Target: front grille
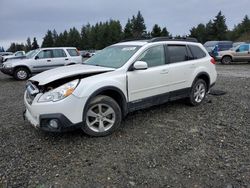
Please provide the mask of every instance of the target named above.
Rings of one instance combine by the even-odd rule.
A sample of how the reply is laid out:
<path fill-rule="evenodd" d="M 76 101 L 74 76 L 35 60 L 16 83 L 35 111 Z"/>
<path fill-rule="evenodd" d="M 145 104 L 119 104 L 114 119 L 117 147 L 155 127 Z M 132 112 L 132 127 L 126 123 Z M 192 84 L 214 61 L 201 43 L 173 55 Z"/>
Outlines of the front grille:
<path fill-rule="evenodd" d="M 28 82 L 26 86 L 26 98 L 27 102 L 31 105 L 34 100 L 36 96 L 39 92 L 39 90 L 35 85 L 30 82 Z"/>

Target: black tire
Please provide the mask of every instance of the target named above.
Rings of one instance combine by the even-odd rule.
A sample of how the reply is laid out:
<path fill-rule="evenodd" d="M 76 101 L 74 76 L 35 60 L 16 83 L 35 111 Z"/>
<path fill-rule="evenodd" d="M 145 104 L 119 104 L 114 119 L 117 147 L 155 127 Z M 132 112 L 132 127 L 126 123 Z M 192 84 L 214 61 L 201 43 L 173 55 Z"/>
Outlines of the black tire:
<path fill-rule="evenodd" d="M 102 136 L 106 136 L 112 133 L 118 128 L 119 128 L 121 123 L 122 117 L 121 109 L 120 107 L 114 99 L 108 96 L 100 95 L 95 97 L 94 97 L 87 106 L 85 110 L 84 109 L 83 120 L 83 124 L 82 128 L 85 133 L 91 136 L 99 137 Z M 99 109 L 99 108 L 101 108 L 101 113 Z M 111 113 L 106 112 L 109 111 Z M 101 123 L 102 121 L 102 125 L 101 127 Z M 94 112 L 94 114 L 91 113 Z M 104 113 L 107 113 L 107 115 Z M 94 123 L 93 125 L 91 124 Z"/>
<path fill-rule="evenodd" d="M 29 78 L 30 74 L 29 70 L 27 68 L 23 67 L 18 67 L 20 68 L 15 69 L 14 74 L 14 78 L 17 80 L 27 80 Z"/>
<path fill-rule="evenodd" d="M 221 59 L 221 63 L 224 64 L 231 64 L 232 62 L 232 58 L 229 56 L 225 56 Z"/>
<path fill-rule="evenodd" d="M 204 100 L 206 98 L 207 90 L 207 86 L 206 82 L 202 79 L 198 79 L 193 83 L 188 100 L 188 103 L 192 106 L 197 106 L 201 104 Z M 200 95 L 199 100 L 197 99 L 197 95 L 199 85 L 200 86 L 202 86 L 202 91 L 201 89 L 199 93 Z M 202 94 L 203 92 L 203 88 L 204 90 L 204 95 Z"/>

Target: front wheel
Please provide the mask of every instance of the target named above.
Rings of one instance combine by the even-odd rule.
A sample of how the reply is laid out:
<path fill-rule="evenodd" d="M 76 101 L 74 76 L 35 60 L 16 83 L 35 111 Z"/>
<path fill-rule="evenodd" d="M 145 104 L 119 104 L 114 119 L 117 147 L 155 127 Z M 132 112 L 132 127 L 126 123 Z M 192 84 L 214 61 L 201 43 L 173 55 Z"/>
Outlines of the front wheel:
<path fill-rule="evenodd" d="M 193 105 L 191 106 L 196 106 L 201 104 L 204 100 L 206 96 L 207 86 L 206 82 L 202 79 L 199 79 L 195 81 L 191 89 L 191 90 L 189 98 L 189 104 Z"/>
<path fill-rule="evenodd" d="M 110 97 L 101 95 L 99 95 L 92 99 L 88 106 L 87 107 L 84 114 L 83 121 L 84 124 L 82 128 L 85 133 L 91 136 L 104 136 L 108 135 L 112 133 L 119 127 L 121 123 L 122 115 L 120 107 L 115 100 Z"/>
<path fill-rule="evenodd" d="M 27 80 L 29 77 L 29 70 L 27 68 L 21 67 L 19 68 L 18 68 L 14 71 L 14 75 L 15 79 L 20 80 Z"/>

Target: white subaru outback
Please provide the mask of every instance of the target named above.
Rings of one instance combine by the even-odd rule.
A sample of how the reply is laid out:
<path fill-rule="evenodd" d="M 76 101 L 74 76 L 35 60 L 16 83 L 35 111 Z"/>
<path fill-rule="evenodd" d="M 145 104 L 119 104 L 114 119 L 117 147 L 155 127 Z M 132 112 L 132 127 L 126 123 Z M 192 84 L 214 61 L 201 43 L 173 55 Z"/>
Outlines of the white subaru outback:
<path fill-rule="evenodd" d="M 201 44 L 196 42 L 191 42 L 187 39 L 178 40 L 163 38 L 155 38 L 147 41 L 138 41 L 122 42 L 108 47 L 99 52 L 84 63 L 67 67 L 62 67 L 47 71 L 30 78 L 27 84 L 24 99 L 26 108 L 24 115 L 29 122 L 37 128 L 47 131 L 58 132 L 80 128 L 87 134 L 93 136 L 105 136 L 115 131 L 120 125 L 122 120 L 129 112 L 174 100 L 183 98 L 187 98 L 190 104 L 195 106 L 201 104 L 209 90 L 215 84 L 217 76 L 214 59 L 209 55 Z"/>

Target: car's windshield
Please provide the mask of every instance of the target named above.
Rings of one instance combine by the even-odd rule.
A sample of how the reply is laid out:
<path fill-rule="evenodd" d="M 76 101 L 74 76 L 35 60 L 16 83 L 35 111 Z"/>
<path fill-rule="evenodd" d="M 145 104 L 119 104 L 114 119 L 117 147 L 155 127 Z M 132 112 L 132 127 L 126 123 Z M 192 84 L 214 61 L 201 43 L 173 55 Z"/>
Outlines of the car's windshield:
<path fill-rule="evenodd" d="M 141 46 L 129 45 L 114 45 L 116 46 L 111 46 L 104 49 L 100 51 L 93 56 L 91 58 L 84 62 L 84 64 L 107 67 L 114 68 L 118 68 L 124 65 L 138 50 Z"/>
<path fill-rule="evenodd" d="M 26 54 L 26 58 L 30 59 L 31 58 L 32 58 L 36 55 L 39 50 L 39 49 L 30 51 Z"/>

